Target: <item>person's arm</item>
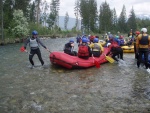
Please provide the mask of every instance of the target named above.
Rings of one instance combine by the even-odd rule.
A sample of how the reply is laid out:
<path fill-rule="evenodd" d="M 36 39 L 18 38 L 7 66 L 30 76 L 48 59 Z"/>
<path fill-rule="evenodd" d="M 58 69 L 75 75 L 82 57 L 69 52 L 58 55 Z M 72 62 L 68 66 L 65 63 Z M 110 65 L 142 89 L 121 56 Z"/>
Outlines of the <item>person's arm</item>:
<path fill-rule="evenodd" d="M 38 43 L 40 43 L 42 47 L 44 47 L 47 51 L 51 53 L 51 51 L 43 44 L 39 38 L 37 38 Z"/>
<path fill-rule="evenodd" d="M 138 35 L 137 39 L 136 40 L 136 47 L 138 53 L 139 45 L 139 40 L 141 36 L 142 35 Z"/>
<path fill-rule="evenodd" d="M 88 45 L 91 49 L 92 48 L 94 47 L 94 43 L 90 43 L 92 44 Z"/>
<path fill-rule="evenodd" d="M 150 50 L 150 36 L 148 37 L 149 43 L 148 47 Z"/>
<path fill-rule="evenodd" d="M 30 42 L 30 38 L 27 38 L 25 42 L 24 43 L 24 48 L 26 49 L 28 43 Z"/>
<path fill-rule="evenodd" d="M 38 43 L 40 43 L 40 45 L 46 49 L 48 48 L 42 43 L 42 41 L 38 38 L 36 38 Z"/>
<path fill-rule="evenodd" d="M 105 51 L 104 50 L 104 49 L 100 43 L 99 42 L 100 49 L 101 47 L 101 52 Z"/>

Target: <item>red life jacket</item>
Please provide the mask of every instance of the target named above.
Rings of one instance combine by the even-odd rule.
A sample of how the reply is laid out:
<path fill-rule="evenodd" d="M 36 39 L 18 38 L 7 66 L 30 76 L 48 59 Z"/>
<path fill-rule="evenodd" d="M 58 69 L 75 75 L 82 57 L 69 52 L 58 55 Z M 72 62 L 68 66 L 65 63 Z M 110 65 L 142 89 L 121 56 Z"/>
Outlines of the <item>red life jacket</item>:
<path fill-rule="evenodd" d="M 78 49 L 78 56 L 81 57 L 88 57 L 89 56 L 89 52 L 88 47 L 87 45 L 80 45 Z"/>
<path fill-rule="evenodd" d="M 120 47 L 117 42 L 113 41 L 111 45 L 114 47 L 119 48 Z"/>

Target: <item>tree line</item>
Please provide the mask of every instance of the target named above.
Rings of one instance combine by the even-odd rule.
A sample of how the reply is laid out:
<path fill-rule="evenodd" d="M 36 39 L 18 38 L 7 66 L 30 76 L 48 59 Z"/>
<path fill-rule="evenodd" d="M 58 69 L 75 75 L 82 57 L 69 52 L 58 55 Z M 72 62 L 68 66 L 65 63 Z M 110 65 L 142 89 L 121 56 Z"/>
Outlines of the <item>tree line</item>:
<path fill-rule="evenodd" d="M 0 15 L 3 11 L 3 15 L 1 15 L 1 21 L 3 20 L 3 23 L 1 22 L 1 27 L 3 25 L 5 35 L 16 37 L 22 37 L 28 35 L 33 29 L 37 29 L 40 33 L 44 35 L 45 34 L 60 33 L 63 31 L 75 32 L 96 33 L 105 33 L 109 31 L 110 32 L 115 33 L 119 31 L 119 32 L 126 33 L 131 29 L 135 30 L 139 30 L 143 27 L 150 29 L 150 19 L 143 19 L 137 18 L 133 8 L 133 6 L 130 12 L 129 18 L 127 18 L 125 5 L 123 5 L 122 10 L 119 16 L 116 13 L 116 9 L 111 9 L 109 5 L 106 1 L 101 4 L 102 5 L 98 6 L 97 5 L 97 1 L 95 0 L 76 0 L 75 3 L 74 8 L 74 12 L 71 12 L 75 14 L 76 22 L 73 28 L 69 31 L 67 28 L 68 23 L 69 19 L 69 15 L 67 11 L 66 13 L 64 23 L 64 28 L 66 28 L 62 30 L 59 26 L 59 13 L 61 10 L 59 9 L 60 5 L 60 0 L 51 0 L 50 3 L 40 0 L 24 0 L 20 2 L 20 0 L 2 0 Z M 81 27 L 80 29 L 79 22 L 81 19 Z"/>

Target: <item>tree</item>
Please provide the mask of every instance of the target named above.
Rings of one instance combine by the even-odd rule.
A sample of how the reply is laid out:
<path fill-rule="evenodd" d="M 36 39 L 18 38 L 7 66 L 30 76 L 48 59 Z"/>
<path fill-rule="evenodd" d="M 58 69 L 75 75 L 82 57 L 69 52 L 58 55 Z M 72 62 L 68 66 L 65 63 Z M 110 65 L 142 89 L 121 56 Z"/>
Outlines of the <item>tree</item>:
<path fill-rule="evenodd" d="M 93 31 L 94 32 L 96 28 L 97 13 L 97 4 L 95 0 L 80 0 L 80 11 L 82 28 L 83 29 L 87 30 L 88 34 L 90 32 L 88 31 Z"/>
<path fill-rule="evenodd" d="M 117 29 L 117 24 L 118 24 L 116 11 L 115 8 L 112 10 L 112 26 L 114 31 L 118 30 Z"/>
<path fill-rule="evenodd" d="M 67 11 L 65 16 L 64 23 L 64 27 L 67 31 L 68 20 L 69 22 L 69 16 Z"/>
<path fill-rule="evenodd" d="M 47 2 L 45 1 L 41 3 L 41 15 L 40 20 L 42 21 L 39 21 L 43 24 L 42 25 L 46 26 L 46 22 L 48 17 L 48 12 L 47 11 L 49 8 L 49 6 Z"/>
<path fill-rule="evenodd" d="M 136 18 L 133 7 L 131 8 L 133 9 L 131 9 L 129 17 L 127 22 L 128 28 L 129 29 L 133 29 L 134 32 L 137 28 L 136 22 Z"/>
<path fill-rule="evenodd" d="M 13 25 L 11 29 L 11 30 L 13 34 L 16 38 L 22 38 L 22 37 L 27 35 L 29 31 L 28 27 L 28 23 L 26 18 L 24 17 L 23 12 L 22 10 L 14 10 L 13 17 Z"/>
<path fill-rule="evenodd" d="M 59 3 L 60 5 L 59 0 L 52 0 L 50 6 L 50 11 L 51 11 L 49 15 L 47 20 L 48 26 L 50 29 L 55 28 L 53 27 L 58 28 L 57 25 L 57 24 L 59 17 Z"/>
<path fill-rule="evenodd" d="M 125 5 L 123 5 L 122 11 L 119 17 L 118 22 L 119 31 L 123 32 L 127 32 L 127 24 L 126 20 L 127 22 L 126 11 Z"/>
<path fill-rule="evenodd" d="M 79 0 L 76 0 L 75 5 L 74 11 L 75 13 L 74 12 L 76 19 L 75 26 L 76 30 L 79 30 L 79 15 L 80 5 Z"/>
<path fill-rule="evenodd" d="M 102 4 L 100 7 L 99 23 L 99 30 L 102 31 L 106 31 L 104 32 L 109 31 L 110 31 L 112 27 L 112 13 L 110 9 L 109 5 L 106 1 L 103 3 Z"/>
<path fill-rule="evenodd" d="M 40 6 L 41 0 L 35 0 L 36 12 L 36 20 L 37 24 L 38 24 L 40 20 L 39 16 L 40 18 Z"/>
<path fill-rule="evenodd" d="M 97 9 L 97 2 L 94 0 L 89 0 L 89 13 L 90 11 L 89 16 L 89 30 L 93 32 L 96 32 L 97 30 L 97 23 L 96 23 L 98 19 L 98 17 L 97 12 L 98 14 Z"/>
<path fill-rule="evenodd" d="M 35 13 L 36 11 L 35 6 L 35 2 L 34 2 L 30 4 L 30 22 L 31 22 L 35 23 L 36 21 L 36 17 Z"/>
<path fill-rule="evenodd" d="M 3 12 L 4 16 L 3 14 L 4 25 L 4 29 L 8 29 L 10 26 L 11 20 L 12 22 L 13 14 L 13 10 L 14 2 L 11 1 L 13 0 L 6 0 L 4 3 L 3 8 L 4 14 Z"/>

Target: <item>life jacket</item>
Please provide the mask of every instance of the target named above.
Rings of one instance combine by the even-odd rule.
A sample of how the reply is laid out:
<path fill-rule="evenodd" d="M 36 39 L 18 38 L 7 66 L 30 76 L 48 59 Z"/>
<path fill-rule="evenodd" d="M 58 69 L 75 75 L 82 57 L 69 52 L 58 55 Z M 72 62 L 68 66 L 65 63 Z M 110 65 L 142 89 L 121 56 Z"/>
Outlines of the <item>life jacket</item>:
<path fill-rule="evenodd" d="M 94 43 L 94 47 L 93 47 L 92 51 L 101 51 L 101 50 L 100 46 L 96 43 Z"/>
<path fill-rule="evenodd" d="M 89 56 L 89 52 L 88 47 L 87 45 L 83 45 L 81 44 L 78 49 L 78 56 L 81 57 L 88 57 Z"/>
<path fill-rule="evenodd" d="M 64 50 L 65 53 L 70 53 L 72 49 L 71 45 L 70 47 L 68 42 L 66 45 L 65 43 Z"/>
<path fill-rule="evenodd" d="M 93 41 L 95 37 L 94 36 L 90 36 L 90 42 L 94 42 Z"/>
<path fill-rule="evenodd" d="M 30 37 L 30 42 L 29 43 L 31 48 L 35 48 L 39 46 L 39 45 L 36 38 L 35 39 L 31 39 Z"/>
<path fill-rule="evenodd" d="M 77 38 L 76 42 L 79 43 L 81 42 L 81 37 L 77 37 L 76 40 Z"/>
<path fill-rule="evenodd" d="M 142 34 L 142 37 L 140 41 L 139 40 L 139 44 L 144 45 L 148 45 L 149 43 L 148 38 L 148 34 L 147 36 L 143 36 Z"/>

